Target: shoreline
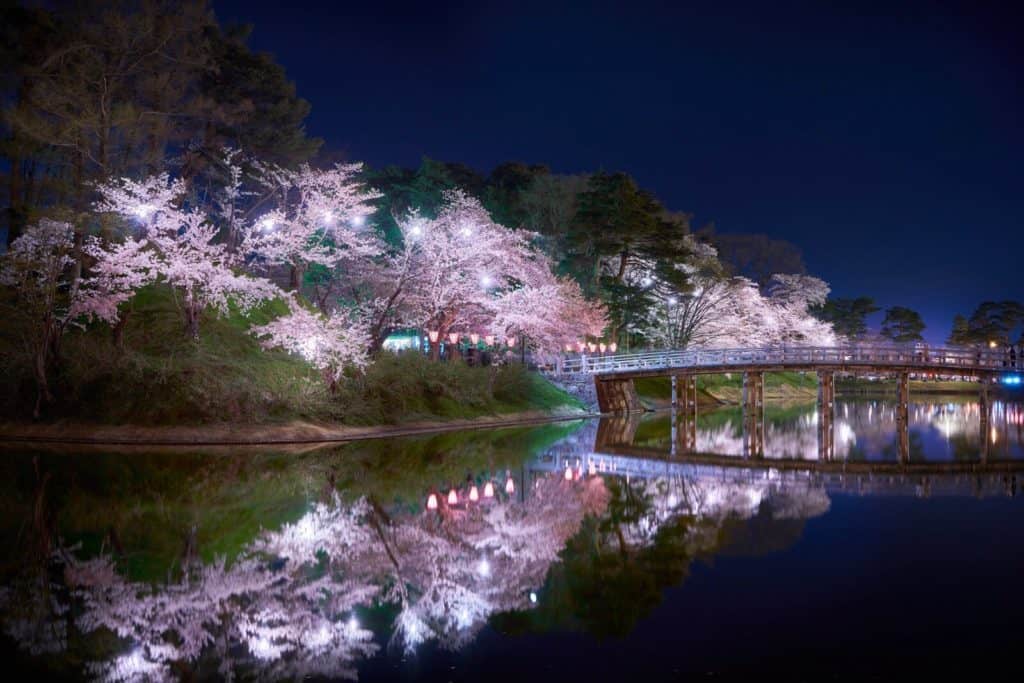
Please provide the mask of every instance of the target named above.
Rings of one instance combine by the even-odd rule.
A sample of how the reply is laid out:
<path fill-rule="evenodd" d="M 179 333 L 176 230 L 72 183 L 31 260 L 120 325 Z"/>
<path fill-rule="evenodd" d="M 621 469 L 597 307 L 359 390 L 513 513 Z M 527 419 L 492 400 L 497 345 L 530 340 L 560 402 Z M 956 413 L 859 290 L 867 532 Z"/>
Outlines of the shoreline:
<path fill-rule="evenodd" d="M 183 447 L 188 446 L 279 446 L 339 443 L 440 433 L 454 431 L 537 425 L 601 417 L 601 413 L 581 411 L 577 412 L 553 412 L 528 411 L 505 416 L 494 416 L 446 421 L 423 421 L 391 426 L 332 426 L 309 422 L 296 422 L 280 424 L 168 426 L 158 427 L 144 427 L 128 425 L 102 425 L 73 423 L 41 425 L 0 424 L 0 445 L 19 444 L 44 444 Z"/>

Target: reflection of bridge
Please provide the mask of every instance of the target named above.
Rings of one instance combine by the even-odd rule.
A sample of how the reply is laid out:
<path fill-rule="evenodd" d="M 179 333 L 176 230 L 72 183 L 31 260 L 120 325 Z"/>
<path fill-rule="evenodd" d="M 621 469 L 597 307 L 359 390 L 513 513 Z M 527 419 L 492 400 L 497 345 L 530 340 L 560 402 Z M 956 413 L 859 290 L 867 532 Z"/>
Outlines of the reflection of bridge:
<path fill-rule="evenodd" d="M 1024 460 L 930 461 L 890 461 L 812 460 L 733 456 L 679 451 L 675 431 L 671 450 L 635 445 L 633 441 L 637 416 L 602 419 L 593 440 L 566 447 L 554 447 L 532 466 L 533 471 L 567 472 L 573 475 L 592 474 L 639 478 L 683 478 L 712 480 L 728 484 L 749 484 L 770 483 L 774 485 L 820 488 L 866 493 L 914 493 L 920 495 L 1000 495 L 1015 492 L 1016 478 L 1020 476 L 1024 485 Z"/>
<path fill-rule="evenodd" d="M 695 419 L 697 403 L 696 376 L 705 374 L 742 373 L 744 432 L 751 454 L 763 453 L 764 425 L 764 373 L 775 371 L 815 372 L 818 379 L 818 407 L 820 438 L 826 455 L 832 450 L 836 374 L 879 376 L 895 376 L 897 380 L 897 419 L 900 426 L 901 453 L 910 450 L 906 442 L 910 379 L 958 379 L 978 381 L 981 389 L 983 431 L 987 423 L 988 409 L 987 386 L 1013 370 L 1002 352 L 956 347 L 921 347 L 893 345 L 856 345 L 837 347 L 779 347 L 759 349 L 678 350 L 569 359 L 563 363 L 562 372 L 593 374 L 601 412 L 629 413 L 643 410 L 633 385 L 636 378 L 670 376 L 672 388 L 672 405 L 680 408 L 684 420 Z"/>

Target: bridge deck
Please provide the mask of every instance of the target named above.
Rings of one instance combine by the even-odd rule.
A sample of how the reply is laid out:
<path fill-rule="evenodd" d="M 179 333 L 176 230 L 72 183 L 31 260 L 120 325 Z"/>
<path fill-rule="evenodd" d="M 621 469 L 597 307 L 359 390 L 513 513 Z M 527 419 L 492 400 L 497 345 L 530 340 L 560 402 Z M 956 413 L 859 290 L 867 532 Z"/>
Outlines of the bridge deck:
<path fill-rule="evenodd" d="M 919 348 L 903 345 L 860 345 L 836 347 L 780 347 L 752 349 L 691 350 L 668 350 L 629 354 L 585 356 L 567 359 L 562 363 L 561 372 L 571 374 L 583 373 L 606 379 L 651 377 L 669 374 L 709 374 L 749 371 L 828 371 L 861 374 L 883 374 L 896 372 L 977 379 L 987 379 L 1020 371 L 1024 364 L 1024 359 L 1011 359 L 1001 350 L 981 350 L 958 347 L 941 347 Z"/>

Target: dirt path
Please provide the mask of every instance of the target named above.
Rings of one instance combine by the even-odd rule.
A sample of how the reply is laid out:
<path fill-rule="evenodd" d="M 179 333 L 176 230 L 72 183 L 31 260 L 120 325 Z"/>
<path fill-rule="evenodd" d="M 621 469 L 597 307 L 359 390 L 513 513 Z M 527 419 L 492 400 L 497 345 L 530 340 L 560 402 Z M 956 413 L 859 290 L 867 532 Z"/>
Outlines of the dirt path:
<path fill-rule="evenodd" d="M 535 425 L 595 417 L 600 415 L 581 411 L 551 413 L 531 411 L 512 415 L 483 417 L 469 420 L 429 421 L 390 426 L 353 427 L 301 422 L 273 425 L 222 425 L 151 427 L 124 425 L 94 425 L 74 423 L 39 424 L 0 424 L 0 442 L 13 443 L 76 444 L 96 444 L 128 446 L 221 446 L 334 443 L 445 432 L 449 431 Z"/>

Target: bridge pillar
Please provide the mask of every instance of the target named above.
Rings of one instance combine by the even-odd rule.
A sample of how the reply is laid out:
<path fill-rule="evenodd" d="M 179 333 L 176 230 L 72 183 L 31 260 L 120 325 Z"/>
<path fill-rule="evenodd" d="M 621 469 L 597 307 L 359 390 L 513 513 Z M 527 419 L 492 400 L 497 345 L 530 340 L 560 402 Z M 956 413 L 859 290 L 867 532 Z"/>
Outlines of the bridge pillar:
<path fill-rule="evenodd" d="M 632 445 L 640 419 L 640 414 L 629 414 L 627 415 L 618 415 L 608 418 L 601 418 L 598 425 L 594 448 L 594 452 L 603 452 L 618 446 L 628 446 Z"/>
<path fill-rule="evenodd" d="M 684 453 L 692 453 L 696 451 L 696 422 L 697 418 L 696 379 L 691 376 L 680 376 L 677 386 L 682 389 L 682 393 L 677 397 L 676 408 L 671 411 L 671 452 L 673 456 Z M 673 380 L 677 379 L 673 375 Z"/>
<path fill-rule="evenodd" d="M 909 372 L 903 371 L 897 374 L 897 401 L 896 412 L 898 436 L 898 444 L 900 462 L 908 462 L 909 456 Z"/>
<path fill-rule="evenodd" d="M 820 371 L 817 373 L 818 379 L 818 389 L 817 402 L 818 420 L 817 431 L 819 460 L 832 460 L 834 456 L 834 426 L 835 394 L 834 373 L 830 371 Z"/>
<path fill-rule="evenodd" d="M 991 409 L 988 390 L 988 386 L 983 379 L 979 396 L 979 429 L 980 441 L 979 446 L 980 450 L 979 455 L 982 463 L 986 463 L 988 458 L 990 447 L 990 425 Z"/>
<path fill-rule="evenodd" d="M 618 379 L 602 379 L 595 375 L 595 384 L 599 408 L 602 413 L 621 413 L 642 412 L 644 409 L 638 398 L 632 378 Z"/>
<path fill-rule="evenodd" d="M 678 404 L 678 376 L 674 374 L 670 376 L 670 390 L 671 394 L 670 395 L 671 405 L 674 410 Z"/>
<path fill-rule="evenodd" d="M 744 456 L 764 456 L 764 396 L 763 391 L 764 373 L 760 371 L 750 371 L 743 374 L 743 392 L 742 390 L 744 451 Z"/>

